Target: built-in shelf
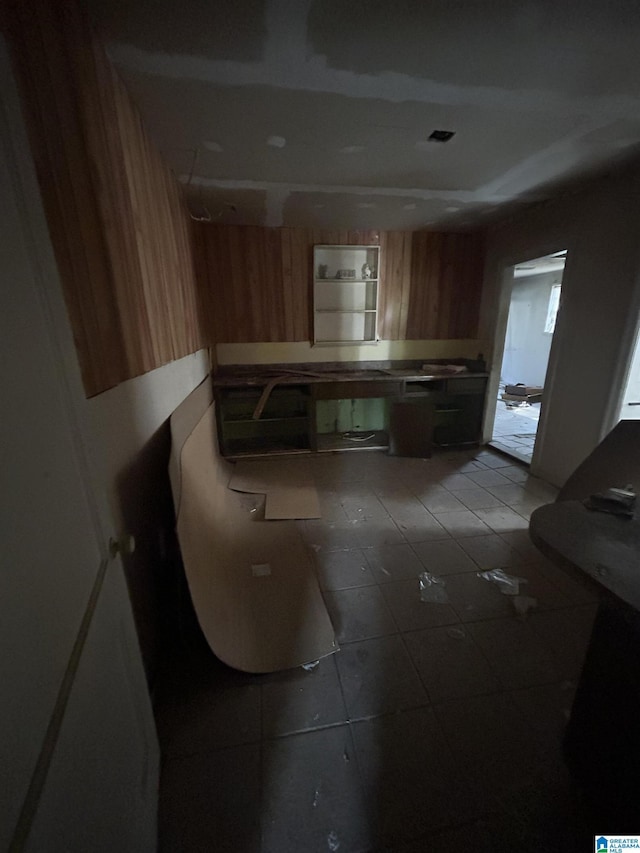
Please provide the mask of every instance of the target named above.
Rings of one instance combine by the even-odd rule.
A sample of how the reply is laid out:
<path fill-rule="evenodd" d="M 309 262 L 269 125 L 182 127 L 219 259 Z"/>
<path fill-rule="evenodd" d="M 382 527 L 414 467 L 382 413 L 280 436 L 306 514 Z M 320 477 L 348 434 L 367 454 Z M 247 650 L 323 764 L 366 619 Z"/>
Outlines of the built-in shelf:
<path fill-rule="evenodd" d="M 377 338 L 378 280 L 379 260 L 379 246 L 339 245 L 316 245 L 314 249 L 314 345 L 355 345 L 375 342 Z"/>

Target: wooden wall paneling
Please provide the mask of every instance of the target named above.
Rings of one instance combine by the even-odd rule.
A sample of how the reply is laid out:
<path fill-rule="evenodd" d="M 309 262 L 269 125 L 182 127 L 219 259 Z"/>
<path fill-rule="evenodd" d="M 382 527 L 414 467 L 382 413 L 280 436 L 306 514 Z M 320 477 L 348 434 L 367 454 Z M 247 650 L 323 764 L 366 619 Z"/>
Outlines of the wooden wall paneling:
<path fill-rule="evenodd" d="M 289 341 L 287 329 L 286 314 L 289 310 L 289 319 L 292 320 L 292 313 L 287 307 L 284 296 L 283 279 L 283 264 L 280 235 L 276 228 L 270 228 L 266 233 L 266 240 L 264 248 L 264 264 L 266 268 L 269 285 L 268 324 L 269 329 L 277 329 L 277 341 Z"/>
<path fill-rule="evenodd" d="M 399 336 L 399 327 L 400 313 L 398 309 L 401 295 L 401 287 L 399 278 L 401 271 L 401 266 L 398 262 L 398 232 L 386 232 L 383 245 L 381 249 L 381 280 L 379 284 L 381 293 L 380 297 L 381 321 L 379 325 L 379 332 L 382 339 L 397 340 Z"/>
<path fill-rule="evenodd" d="M 283 291 L 283 307 L 285 330 L 285 340 L 290 341 L 295 340 L 295 290 L 291 244 L 291 229 L 287 228 L 281 228 L 279 233 L 280 239 Z"/>
<path fill-rule="evenodd" d="M 428 284 L 428 271 L 426 265 L 426 238 L 430 236 L 421 231 L 414 234 L 412 245 L 411 274 L 411 284 L 406 333 L 406 339 L 414 340 L 430 336 L 423 333 L 422 329 L 428 327 L 427 308 L 425 295 Z"/>
<path fill-rule="evenodd" d="M 23 99 L 34 158 L 86 389 L 89 396 L 203 346 L 200 328 L 189 224 L 180 188 L 146 135 L 137 111 L 98 41 L 93 38 L 83 4 L 74 0 L 59 4 L 49 0 L 36 0 L 29 4 L 11 3 L 5 26 Z"/>
<path fill-rule="evenodd" d="M 313 305 L 312 290 L 313 253 L 309 240 L 310 234 L 307 229 L 291 229 L 292 259 L 292 264 L 294 272 L 294 309 L 295 341 L 309 341 L 312 337 L 312 318 L 311 314 Z"/>
<path fill-rule="evenodd" d="M 398 339 L 403 340 L 407 340 L 407 329 L 409 306 L 411 294 L 411 265 L 413 236 L 412 232 L 402 232 L 402 266 L 400 275 L 401 285 L 401 291 L 399 301 L 399 310 Z"/>
<path fill-rule="evenodd" d="M 76 91 L 81 103 L 85 143 L 89 149 L 96 174 L 96 186 L 112 272 L 112 279 L 123 335 L 123 342 L 127 363 L 127 374 L 124 379 L 146 372 L 155 365 L 138 252 L 130 186 L 127 175 L 122 134 L 127 131 L 121 126 L 111 67 L 103 50 L 91 40 L 91 35 L 74 11 L 75 4 L 63 4 L 78 27 L 69 50 L 75 61 L 77 77 L 80 83 Z M 111 357 L 108 351 L 104 356 Z"/>
<path fill-rule="evenodd" d="M 109 360 L 102 358 L 102 354 L 114 340 L 122 340 L 120 321 L 111 289 L 111 275 L 99 208 L 96 203 L 93 171 L 87 149 L 83 144 L 82 120 L 73 85 L 74 76 L 63 41 L 60 37 L 57 17 L 47 5 L 36 10 L 33 5 L 14 4 L 5 22 L 18 83 L 21 90 L 29 135 L 53 246 L 64 287 L 64 293 L 80 358 L 81 371 L 87 392 L 91 393 L 103 385 L 115 384 L 127 369 L 122 347 L 113 347 L 113 357 Z M 70 282 L 94 282 L 96 299 L 87 290 L 71 287 Z"/>
<path fill-rule="evenodd" d="M 235 226 L 215 226 L 203 224 L 198 228 L 200 250 L 205 256 L 204 270 L 197 275 L 201 286 L 214 301 L 214 308 L 204 316 L 215 314 L 216 337 L 220 342 L 305 341 L 311 340 L 313 301 L 313 246 L 318 244 L 381 245 L 378 336 L 387 340 L 447 339 L 466 336 L 459 329 L 470 330 L 469 335 L 475 334 L 475 327 L 467 318 L 479 300 L 482 271 L 477 259 L 478 238 L 465 235 L 416 232 L 339 231 L 330 229 L 281 228 L 275 229 Z M 229 316 L 228 324 L 221 316 Z"/>
<path fill-rule="evenodd" d="M 436 325 L 438 339 L 446 339 L 452 337 L 453 314 L 456 304 L 460 298 L 460 282 L 464 274 L 464 255 L 458 255 L 459 239 L 457 234 L 445 234 L 443 241 L 442 260 L 438 278 L 438 313 Z"/>

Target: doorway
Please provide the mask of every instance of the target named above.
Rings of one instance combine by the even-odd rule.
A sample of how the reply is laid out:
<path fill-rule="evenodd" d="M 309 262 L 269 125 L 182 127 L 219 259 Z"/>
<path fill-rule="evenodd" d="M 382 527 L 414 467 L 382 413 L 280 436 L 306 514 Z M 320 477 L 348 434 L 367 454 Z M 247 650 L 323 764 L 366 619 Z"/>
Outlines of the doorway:
<path fill-rule="evenodd" d="M 495 417 L 490 444 L 526 464 L 531 464 L 537 434 L 539 417 L 552 341 L 559 309 L 563 274 L 566 258 L 566 249 L 553 254 L 516 264 L 513 268 L 513 279 Z"/>

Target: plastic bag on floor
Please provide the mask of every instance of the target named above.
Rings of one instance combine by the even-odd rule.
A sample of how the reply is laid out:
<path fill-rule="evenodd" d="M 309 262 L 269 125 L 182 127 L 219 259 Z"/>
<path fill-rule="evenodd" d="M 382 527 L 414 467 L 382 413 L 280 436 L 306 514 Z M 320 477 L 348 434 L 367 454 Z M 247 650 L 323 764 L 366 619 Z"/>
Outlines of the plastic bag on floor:
<path fill-rule="evenodd" d="M 427 572 L 423 572 L 419 576 L 420 597 L 422 602 L 433 603 L 440 603 L 447 604 L 449 600 L 444 581 L 440 578 Z"/>
<path fill-rule="evenodd" d="M 519 595 L 521 585 L 529 582 L 525 579 L 509 575 L 502 569 L 495 569 L 483 572 L 478 572 L 477 576 L 487 581 L 495 583 L 501 593 L 505 595 L 515 596 Z"/>

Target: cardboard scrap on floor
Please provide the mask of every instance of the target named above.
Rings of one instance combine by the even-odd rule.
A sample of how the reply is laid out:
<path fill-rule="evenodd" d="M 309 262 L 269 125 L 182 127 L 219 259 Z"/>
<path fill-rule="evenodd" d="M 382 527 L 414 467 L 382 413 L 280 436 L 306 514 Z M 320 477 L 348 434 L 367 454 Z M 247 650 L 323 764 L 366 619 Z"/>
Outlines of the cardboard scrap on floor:
<path fill-rule="evenodd" d="M 296 524 L 287 520 L 255 524 L 242 505 L 243 497 L 227 487 L 234 472 L 230 463 L 220 457 L 217 448 L 214 407 L 211 403 L 184 442 L 176 441 L 171 451 L 181 476 L 172 481 L 177 509 L 177 531 L 190 593 L 200 626 L 213 652 L 227 665 L 249 672 L 268 672 L 297 667 L 334 653 L 338 649 L 332 624 L 322 597 L 311 559 Z M 240 469 L 246 486 L 251 472 Z M 266 468 L 267 479 L 273 475 Z"/>
<path fill-rule="evenodd" d="M 308 461 L 299 459 L 275 459 L 268 460 L 242 461 L 236 463 L 229 484 L 230 490 L 266 495 L 265 520 L 304 519 L 320 518 L 321 514 L 318 496 Z"/>

